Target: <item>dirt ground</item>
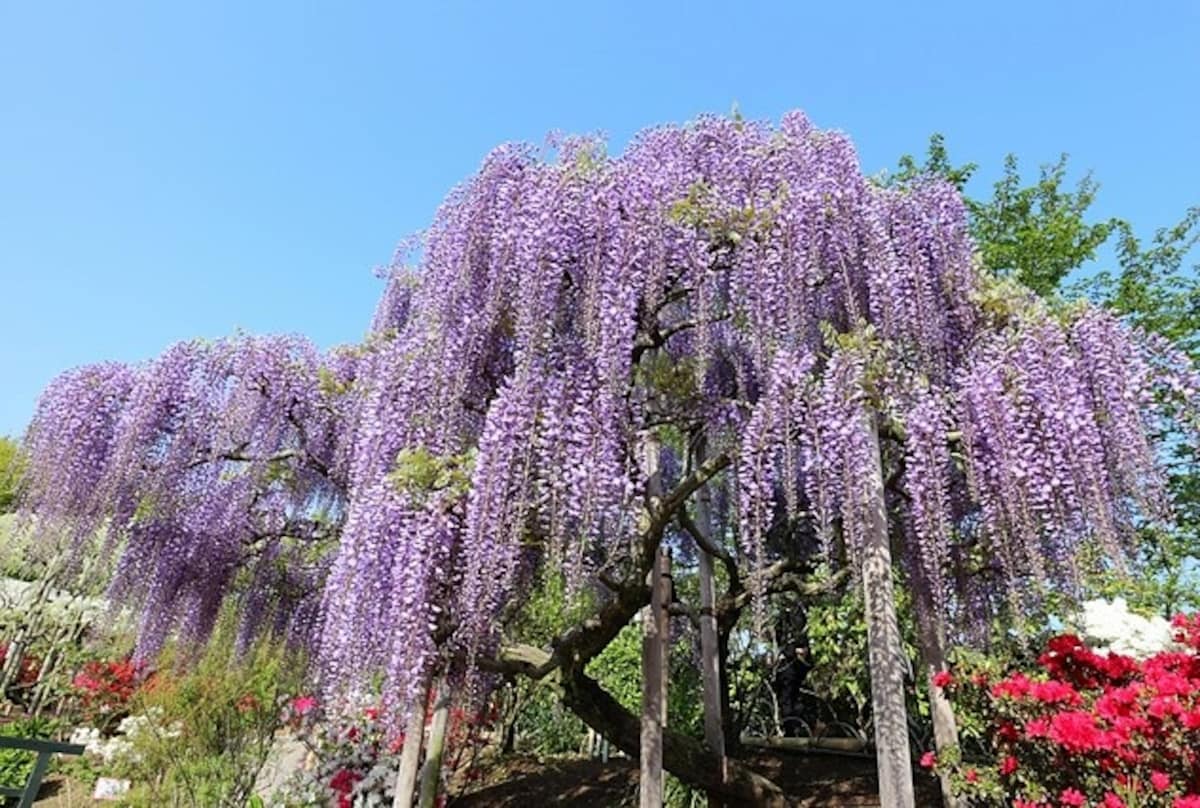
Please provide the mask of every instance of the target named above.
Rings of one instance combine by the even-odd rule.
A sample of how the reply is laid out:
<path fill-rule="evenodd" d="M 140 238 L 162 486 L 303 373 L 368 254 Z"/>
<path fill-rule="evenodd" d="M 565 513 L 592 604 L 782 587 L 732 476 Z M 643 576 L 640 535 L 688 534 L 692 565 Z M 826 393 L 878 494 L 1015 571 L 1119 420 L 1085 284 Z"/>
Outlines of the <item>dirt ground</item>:
<path fill-rule="evenodd" d="M 482 777 L 468 792 L 449 801 L 449 808 L 542 808 L 546 806 L 571 806 L 575 808 L 623 808 L 637 805 L 637 763 L 626 758 L 613 758 L 606 764 L 594 759 L 553 759 L 540 761 L 528 756 L 510 756 L 481 766 Z M 783 786 L 801 808 L 872 808 L 879 805 L 874 760 L 867 758 L 812 754 L 804 755 L 760 755 L 753 760 L 754 768 Z M 115 804 L 92 801 L 87 786 L 52 775 L 43 787 L 37 808 L 90 808 Z M 936 780 L 926 773 L 914 771 L 918 807 L 940 805 Z"/>
<path fill-rule="evenodd" d="M 620 808 L 637 804 L 637 763 L 624 758 L 612 759 L 606 765 L 597 760 L 577 759 L 558 759 L 539 762 L 534 758 L 510 757 L 485 767 L 482 783 L 469 793 L 450 801 L 450 808 L 540 808 L 545 805 L 585 808 Z M 753 759 L 754 769 L 776 781 L 803 808 L 863 808 L 879 806 L 875 762 L 869 758 L 811 754 L 807 755 L 761 755 Z M 918 806 L 940 805 L 937 783 L 927 772 L 914 771 Z"/>

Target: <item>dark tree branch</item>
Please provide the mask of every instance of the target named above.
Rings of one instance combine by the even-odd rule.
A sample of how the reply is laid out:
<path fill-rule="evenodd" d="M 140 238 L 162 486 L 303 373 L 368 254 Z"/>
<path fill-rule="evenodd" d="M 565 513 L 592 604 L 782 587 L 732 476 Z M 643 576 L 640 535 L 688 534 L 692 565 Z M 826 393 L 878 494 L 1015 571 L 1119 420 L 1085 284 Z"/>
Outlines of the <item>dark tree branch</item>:
<path fill-rule="evenodd" d="M 652 524 L 660 533 L 665 526 L 676 517 L 677 512 L 681 510 L 690 496 L 701 487 L 731 464 L 731 457 L 725 452 L 707 460 L 698 466 L 689 474 L 668 494 L 663 499 L 658 513 L 653 516 Z"/>
<path fill-rule="evenodd" d="M 663 764 L 665 769 L 689 784 L 705 789 L 710 795 L 721 797 L 728 805 L 761 806 L 768 808 L 785 808 L 790 803 L 780 788 L 771 781 L 733 760 L 725 758 L 726 777 L 721 778 L 722 761 L 702 743 L 665 727 L 663 733 Z M 565 672 L 562 684 L 564 704 L 592 728 L 627 754 L 635 758 L 640 754 L 640 720 L 627 710 L 595 681 L 583 673 L 582 667 Z"/>
<path fill-rule="evenodd" d="M 740 574 L 736 561 L 725 548 L 715 543 L 701 531 L 685 508 L 678 510 L 677 519 L 681 527 L 692 536 L 701 550 L 722 561 L 729 579 L 729 589 L 741 589 Z"/>
<path fill-rule="evenodd" d="M 736 621 L 742 610 L 748 606 L 755 594 L 769 595 L 791 592 L 805 598 L 810 598 L 837 591 L 849 576 L 849 569 L 843 568 L 824 581 L 814 583 L 806 573 L 809 569 L 807 564 L 789 559 L 782 559 L 748 576 L 746 589 L 731 591 L 722 596 L 715 607 L 718 619 Z"/>

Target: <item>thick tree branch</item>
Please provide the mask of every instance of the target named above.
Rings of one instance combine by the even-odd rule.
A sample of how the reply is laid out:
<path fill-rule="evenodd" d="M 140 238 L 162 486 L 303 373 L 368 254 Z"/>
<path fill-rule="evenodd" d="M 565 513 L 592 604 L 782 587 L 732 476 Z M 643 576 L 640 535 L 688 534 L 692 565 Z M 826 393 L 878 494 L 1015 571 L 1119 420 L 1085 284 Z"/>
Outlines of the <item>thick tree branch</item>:
<path fill-rule="evenodd" d="M 845 568 L 839 570 L 826 580 L 815 583 L 806 573 L 807 564 L 789 559 L 782 559 L 749 575 L 746 588 L 738 591 L 731 590 L 719 599 L 716 606 L 717 617 L 721 620 L 736 620 L 741 611 L 748 606 L 755 594 L 769 595 L 790 592 L 809 598 L 836 591 L 849 576 L 849 570 Z"/>
<path fill-rule="evenodd" d="M 790 804 L 781 789 L 771 781 L 735 761 L 725 759 L 726 778 L 721 777 L 722 761 L 699 741 L 665 728 L 663 734 L 663 767 L 684 781 L 726 801 L 730 805 L 784 808 Z M 626 709 L 579 667 L 563 672 L 563 703 L 593 729 L 635 759 L 640 753 L 640 720 Z"/>
<path fill-rule="evenodd" d="M 594 614 L 569 629 L 551 642 L 552 651 L 547 652 L 524 645 L 505 646 L 497 659 L 481 659 L 477 662 L 482 669 L 505 674 L 519 674 L 535 679 L 541 679 L 556 670 L 569 666 L 583 666 L 607 646 L 649 600 L 649 587 L 643 584 L 624 585 L 615 590 L 614 596 Z"/>
<path fill-rule="evenodd" d="M 736 561 L 726 549 L 712 541 L 701 531 L 684 507 L 677 512 L 677 518 L 681 527 L 692 536 L 701 550 L 721 560 L 729 579 L 730 590 L 741 589 L 740 574 Z"/>
<path fill-rule="evenodd" d="M 732 459 L 726 452 L 706 460 L 680 481 L 672 491 L 663 498 L 657 514 L 653 516 L 652 524 L 660 533 L 665 526 L 676 517 L 676 513 L 684 506 L 688 498 L 702 486 L 730 465 Z"/>

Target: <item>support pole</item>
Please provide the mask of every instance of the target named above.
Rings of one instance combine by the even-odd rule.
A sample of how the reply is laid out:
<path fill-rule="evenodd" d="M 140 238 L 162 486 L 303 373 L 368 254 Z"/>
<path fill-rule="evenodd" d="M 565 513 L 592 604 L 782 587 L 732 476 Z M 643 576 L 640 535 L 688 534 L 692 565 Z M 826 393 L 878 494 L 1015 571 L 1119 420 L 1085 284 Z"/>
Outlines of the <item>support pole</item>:
<path fill-rule="evenodd" d="M 718 756 L 721 762 L 721 781 L 725 782 L 728 777 L 724 734 L 721 711 L 722 696 L 720 674 L 720 656 L 718 630 L 715 612 L 715 591 L 713 557 L 703 548 L 698 548 L 699 568 L 701 669 L 705 740 L 710 749 Z M 711 496 L 707 485 L 698 492 L 696 507 L 696 527 L 712 545 Z M 722 808 L 722 801 L 711 793 L 708 798 L 708 808 Z"/>
<path fill-rule="evenodd" d="M 422 770 L 419 808 L 434 808 L 440 783 L 441 769 L 446 739 L 449 711 L 449 691 L 444 683 L 437 688 L 437 696 L 425 763 Z"/>
<path fill-rule="evenodd" d="M 932 683 L 935 675 L 948 669 L 946 654 L 947 643 L 945 622 L 942 615 L 937 609 L 929 583 L 918 570 L 914 579 L 914 609 L 916 617 L 918 643 L 927 680 L 931 717 L 934 730 L 935 747 L 939 755 L 958 745 L 957 726 L 953 706 L 942 689 Z M 945 808 L 961 808 L 962 802 L 955 796 L 949 771 L 943 769 L 939 775 L 943 801 Z"/>
<path fill-rule="evenodd" d="M 419 701 L 413 705 L 405 730 L 404 742 L 394 790 L 393 808 L 412 808 L 416 786 L 419 763 L 423 745 L 426 710 L 428 699 L 428 685 L 421 687 Z"/>
<path fill-rule="evenodd" d="M 666 652 L 669 629 L 667 607 L 670 597 L 669 558 L 661 546 L 656 553 L 655 562 L 649 574 L 651 594 L 650 603 L 643 613 L 643 688 L 640 742 L 640 771 L 639 802 L 640 808 L 660 808 L 663 804 L 663 730 L 667 716 L 667 665 Z"/>
<path fill-rule="evenodd" d="M 881 808 L 914 808 L 914 799 L 911 760 L 908 737 L 904 678 L 906 665 L 896 609 L 892 576 L 892 564 L 880 453 L 874 417 L 866 417 L 863 425 L 872 459 L 870 471 L 863 493 L 864 543 L 862 570 L 865 615 L 867 627 L 873 717 Z"/>

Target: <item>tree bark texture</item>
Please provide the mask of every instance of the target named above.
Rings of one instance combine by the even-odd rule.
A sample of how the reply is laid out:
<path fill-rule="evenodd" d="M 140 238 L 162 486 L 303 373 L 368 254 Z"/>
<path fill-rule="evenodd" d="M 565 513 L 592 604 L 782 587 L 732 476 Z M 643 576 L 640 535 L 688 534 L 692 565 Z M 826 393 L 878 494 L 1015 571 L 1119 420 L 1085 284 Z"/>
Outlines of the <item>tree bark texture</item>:
<path fill-rule="evenodd" d="M 862 579 L 867 629 L 873 717 L 881 808 L 914 808 L 914 795 L 905 698 L 905 675 L 906 665 L 896 609 L 892 575 L 892 564 L 880 453 L 874 418 L 868 417 L 863 422 L 873 461 L 863 493 L 863 524 L 865 532 L 862 565 Z"/>

